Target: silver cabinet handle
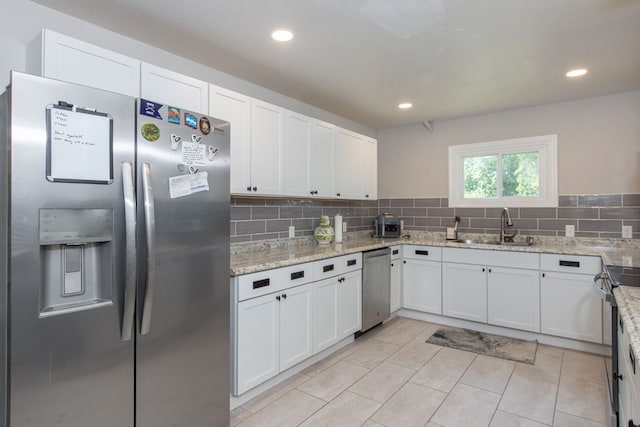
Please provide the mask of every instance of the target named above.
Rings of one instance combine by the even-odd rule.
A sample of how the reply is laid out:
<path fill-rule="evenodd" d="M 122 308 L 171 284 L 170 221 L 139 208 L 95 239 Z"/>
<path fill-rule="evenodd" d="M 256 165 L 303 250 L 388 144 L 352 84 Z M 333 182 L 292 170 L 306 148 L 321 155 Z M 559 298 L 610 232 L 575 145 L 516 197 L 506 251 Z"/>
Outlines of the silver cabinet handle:
<path fill-rule="evenodd" d="M 145 293 L 144 298 L 140 333 L 144 335 L 150 332 L 153 304 L 153 295 L 155 280 L 155 212 L 153 190 L 151 183 L 151 167 L 149 163 L 142 163 L 142 184 L 144 208 L 145 230 L 146 256 L 146 270 Z"/>
<path fill-rule="evenodd" d="M 135 252 L 136 238 L 135 234 L 136 210 L 135 193 L 133 179 L 133 168 L 131 163 L 123 162 L 121 165 L 122 173 L 125 225 L 125 280 L 123 316 L 122 323 L 121 340 L 126 341 L 131 340 L 134 320 L 136 292 L 136 257 Z"/>
<path fill-rule="evenodd" d="M 602 272 L 595 275 L 593 279 L 593 291 L 603 300 L 609 302 L 611 301 L 611 294 L 607 290 L 604 284 L 602 288 L 598 282 L 600 280 L 605 280 L 605 274 L 606 273 Z"/>

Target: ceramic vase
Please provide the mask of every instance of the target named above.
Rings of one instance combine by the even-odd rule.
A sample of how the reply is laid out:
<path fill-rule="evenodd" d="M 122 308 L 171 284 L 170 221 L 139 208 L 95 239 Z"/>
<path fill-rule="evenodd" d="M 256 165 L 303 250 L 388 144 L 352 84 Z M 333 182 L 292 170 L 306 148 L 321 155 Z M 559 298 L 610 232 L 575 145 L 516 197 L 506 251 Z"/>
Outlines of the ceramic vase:
<path fill-rule="evenodd" d="M 314 237 L 319 244 L 328 244 L 332 242 L 335 236 L 334 229 L 330 224 L 329 217 L 326 215 L 321 215 L 319 225 L 315 228 Z"/>

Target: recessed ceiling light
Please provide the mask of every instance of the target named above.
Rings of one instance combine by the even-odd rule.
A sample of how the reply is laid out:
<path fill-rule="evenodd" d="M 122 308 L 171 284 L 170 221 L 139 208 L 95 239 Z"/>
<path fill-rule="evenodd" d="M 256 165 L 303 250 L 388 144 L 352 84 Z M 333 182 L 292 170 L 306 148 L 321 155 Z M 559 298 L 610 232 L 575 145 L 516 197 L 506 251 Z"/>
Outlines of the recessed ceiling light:
<path fill-rule="evenodd" d="M 577 77 L 582 76 L 588 73 L 588 70 L 586 69 L 575 69 L 568 71 L 566 74 L 567 77 Z"/>
<path fill-rule="evenodd" d="M 280 42 L 284 42 L 289 41 L 293 39 L 293 34 L 291 31 L 284 29 L 280 29 L 273 31 L 271 35 L 272 39 L 273 39 Z"/>
<path fill-rule="evenodd" d="M 412 103 L 406 102 L 404 103 L 400 103 L 398 106 L 399 109 L 408 109 L 412 107 Z"/>

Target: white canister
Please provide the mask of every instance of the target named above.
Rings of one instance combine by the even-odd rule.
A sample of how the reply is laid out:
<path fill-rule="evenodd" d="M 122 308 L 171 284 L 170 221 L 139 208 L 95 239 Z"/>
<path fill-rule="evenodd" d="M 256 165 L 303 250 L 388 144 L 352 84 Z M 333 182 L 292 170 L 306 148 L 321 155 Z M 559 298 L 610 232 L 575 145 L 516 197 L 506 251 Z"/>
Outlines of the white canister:
<path fill-rule="evenodd" d="M 335 242 L 340 244 L 343 240 L 342 220 L 342 216 L 340 214 L 336 214 L 334 220 L 335 238 Z"/>

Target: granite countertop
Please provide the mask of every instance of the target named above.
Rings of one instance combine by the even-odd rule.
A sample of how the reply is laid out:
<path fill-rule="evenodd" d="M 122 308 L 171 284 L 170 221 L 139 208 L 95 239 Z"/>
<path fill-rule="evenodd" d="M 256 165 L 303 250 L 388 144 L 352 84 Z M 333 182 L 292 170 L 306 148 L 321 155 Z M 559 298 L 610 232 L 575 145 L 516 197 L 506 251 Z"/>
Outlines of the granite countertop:
<path fill-rule="evenodd" d="M 609 241 L 581 239 L 551 238 L 540 238 L 531 246 L 504 246 L 488 244 L 472 244 L 445 241 L 443 233 L 413 233 L 407 237 L 387 239 L 374 238 L 363 233 L 338 244 L 320 245 L 307 241 L 304 245 L 293 239 L 280 241 L 275 244 L 258 242 L 252 245 L 243 244 L 243 249 L 238 251 L 239 245 L 232 250 L 230 275 L 235 276 L 338 256 L 380 248 L 403 244 L 426 245 L 433 246 L 522 252 L 601 256 L 604 264 L 613 265 L 640 266 L 640 245 L 620 246 Z"/>
<path fill-rule="evenodd" d="M 616 302 L 618 306 L 619 313 L 624 322 L 624 326 L 629 335 L 629 339 L 631 347 L 637 360 L 639 360 L 640 354 L 640 287 L 620 286 L 613 289 Z"/>

